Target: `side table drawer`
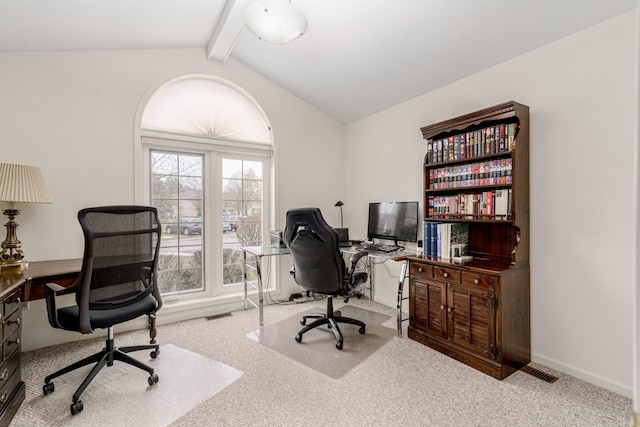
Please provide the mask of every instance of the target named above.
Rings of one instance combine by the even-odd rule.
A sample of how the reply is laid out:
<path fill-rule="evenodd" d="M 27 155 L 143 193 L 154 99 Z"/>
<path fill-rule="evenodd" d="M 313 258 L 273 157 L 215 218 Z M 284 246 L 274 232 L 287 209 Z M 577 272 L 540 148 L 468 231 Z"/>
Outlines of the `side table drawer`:
<path fill-rule="evenodd" d="M 16 369 L 14 369 L 12 373 L 10 373 L 7 379 L 1 382 L 0 387 L 0 407 L 4 407 L 7 403 L 14 393 L 18 386 L 21 381 L 21 376 L 19 366 L 19 358 L 20 354 L 18 352 L 15 357 L 17 360 Z M 13 361 L 13 357 L 11 360 Z"/>
<path fill-rule="evenodd" d="M 469 272 L 462 272 L 462 284 L 473 286 L 477 286 L 482 288 L 491 290 L 495 290 L 496 278 L 495 276 L 478 274 Z"/>
<path fill-rule="evenodd" d="M 15 333 L 16 331 L 20 329 L 21 323 L 21 309 L 14 312 L 7 317 L 6 316 L 2 322 L 2 337 L 9 337 Z"/>
<path fill-rule="evenodd" d="M 10 315 L 19 308 L 22 302 L 22 294 L 21 290 L 19 290 L 13 294 L 3 301 L 3 319 Z"/>
<path fill-rule="evenodd" d="M 0 369 L 0 395 L 2 391 L 9 382 L 11 378 L 16 372 L 18 369 L 18 377 L 20 377 L 19 369 L 20 365 L 20 361 L 21 353 L 16 351 L 12 356 Z"/>
<path fill-rule="evenodd" d="M 13 354 L 13 353 L 17 351 L 19 353 L 21 345 L 20 332 L 21 332 L 19 328 L 15 333 L 7 338 L 3 343 L 3 360 L 10 358 Z"/>
<path fill-rule="evenodd" d="M 411 262 L 413 263 L 410 263 L 410 275 L 414 276 L 415 275 L 426 277 L 433 277 L 433 266 L 424 264 L 415 263 Z"/>
<path fill-rule="evenodd" d="M 451 283 L 460 283 L 461 277 L 461 271 L 456 269 L 438 266 L 435 266 L 433 270 L 433 277 L 441 280 L 445 280 Z"/>

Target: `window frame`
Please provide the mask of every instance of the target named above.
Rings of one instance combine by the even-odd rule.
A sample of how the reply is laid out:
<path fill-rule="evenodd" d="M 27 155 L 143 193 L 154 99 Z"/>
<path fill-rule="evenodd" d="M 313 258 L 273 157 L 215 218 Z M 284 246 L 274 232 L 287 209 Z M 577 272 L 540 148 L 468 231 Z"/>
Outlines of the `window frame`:
<path fill-rule="evenodd" d="M 190 153 L 211 152 L 206 156 L 204 176 L 206 188 L 204 198 L 208 206 L 204 213 L 210 217 L 203 219 L 210 224 L 221 224 L 222 219 L 221 198 L 222 187 L 221 174 L 214 180 L 210 177 L 211 170 L 221 170 L 221 156 L 249 156 L 249 160 L 263 159 L 263 243 L 268 241 L 268 230 L 273 226 L 273 207 L 277 205 L 274 181 L 274 166 L 277 160 L 273 130 L 265 113 L 255 99 L 241 87 L 223 78 L 205 74 L 179 75 L 150 88 L 141 101 L 136 112 L 134 131 L 134 201 L 139 204 L 150 204 L 150 179 L 149 148 Z M 268 131 L 270 142 L 254 142 L 220 138 L 211 135 L 201 136 L 176 132 L 143 129 L 142 124 L 146 106 L 155 94 L 173 82 L 192 78 L 206 78 L 229 86 L 248 99 L 256 108 Z M 230 292 L 215 292 L 218 287 L 222 288 L 222 256 L 216 256 L 213 250 L 215 245 L 222 254 L 222 229 L 211 238 L 205 238 L 203 249 L 208 259 L 205 267 L 205 287 L 208 291 L 174 297 L 163 298 L 163 318 L 168 322 L 228 312 L 240 308 L 243 300 L 243 292 L 237 292 L 237 288 Z M 277 268 L 271 268 L 271 261 L 264 267 L 265 290 L 279 295 L 279 283 L 275 279 L 277 275 Z M 218 283 L 211 277 L 214 271 L 218 271 L 221 279 Z"/>
<path fill-rule="evenodd" d="M 263 194 L 262 242 L 267 241 L 270 218 L 271 159 L 270 152 L 265 152 L 249 154 L 244 150 L 240 153 L 231 150 L 219 151 L 219 147 L 214 144 L 208 144 L 207 140 L 194 142 L 181 141 L 177 138 L 171 139 L 142 136 L 142 152 L 145 181 L 142 199 L 144 204 L 149 204 L 151 199 L 150 170 L 150 150 L 170 151 L 180 153 L 200 154 L 204 156 L 204 178 L 203 201 L 205 205 L 203 220 L 205 225 L 203 235 L 203 249 L 205 262 L 203 268 L 204 291 L 193 291 L 177 294 L 167 295 L 166 301 L 177 300 L 181 301 L 193 299 L 209 298 L 243 293 L 241 284 L 222 285 L 222 260 L 223 236 L 222 230 L 214 225 L 222 223 L 222 158 L 262 162 Z"/>

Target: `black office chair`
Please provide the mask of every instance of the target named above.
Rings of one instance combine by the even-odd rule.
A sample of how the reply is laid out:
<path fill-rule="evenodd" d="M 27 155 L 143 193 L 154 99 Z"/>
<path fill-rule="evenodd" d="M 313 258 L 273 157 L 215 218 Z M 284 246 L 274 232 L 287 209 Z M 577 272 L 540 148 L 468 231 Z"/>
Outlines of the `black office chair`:
<path fill-rule="evenodd" d="M 155 342 L 155 315 L 162 305 L 157 283 L 157 261 L 161 231 L 156 208 L 141 206 L 110 206 L 84 209 L 77 214 L 84 234 L 85 246 L 82 268 L 79 276 L 67 291 L 75 291 L 76 305 L 62 308 L 56 308 L 56 293 L 66 289 L 54 283 L 47 284 L 45 295 L 49 321 L 52 327 L 88 334 L 97 329 L 107 329 L 106 346 L 102 351 L 79 361 L 48 376 L 44 380 L 43 391 L 45 395 L 54 391 L 53 379 L 81 367 L 94 363 L 96 364 L 75 392 L 70 409 L 73 416 L 83 410 L 83 402 L 79 399 L 82 393 L 103 367 L 112 366 L 115 359 L 149 372 L 148 385 L 153 385 L 159 381 L 154 369 L 126 354 L 133 351 L 150 349 L 152 359 L 159 355 L 159 347 Z M 118 348 L 114 346 L 113 326 L 144 315 L 149 316 L 151 344 Z"/>
<path fill-rule="evenodd" d="M 339 248 L 339 240 L 336 231 L 326 223 L 318 208 L 302 208 L 289 210 L 286 214 L 286 223 L 283 235 L 283 239 L 290 252 L 293 259 L 293 268 L 291 272 L 296 282 L 309 292 L 327 294 L 327 309 L 326 314 L 311 314 L 303 317 L 301 324 L 306 326 L 299 331 L 295 338 L 297 342 L 301 342 L 303 334 L 312 329 L 325 324 L 332 330 L 337 340 L 336 348 L 341 350 L 343 346 L 343 338 L 338 323 L 346 323 L 360 326 L 359 332 L 364 335 L 366 326 L 364 322 L 354 319 L 341 316 L 341 312 L 333 312 L 333 296 L 344 296 L 346 303 L 351 296 L 358 296 L 357 287 L 367 281 L 368 276 L 366 272 L 355 272 L 355 268 L 359 259 L 368 254 L 361 251 L 350 258 L 350 269 L 346 268 L 343 256 Z M 306 325 L 306 320 L 311 318 L 316 320 Z"/>

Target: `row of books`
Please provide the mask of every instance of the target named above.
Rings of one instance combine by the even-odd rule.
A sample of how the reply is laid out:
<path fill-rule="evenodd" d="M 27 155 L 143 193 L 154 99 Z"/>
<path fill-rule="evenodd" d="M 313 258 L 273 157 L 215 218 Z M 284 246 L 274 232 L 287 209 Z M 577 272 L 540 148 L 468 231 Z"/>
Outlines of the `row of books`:
<path fill-rule="evenodd" d="M 467 164 L 456 165 L 445 167 L 434 168 L 429 170 L 429 189 L 445 189 L 489 185 L 510 185 L 512 182 L 512 158 L 491 160 Z"/>
<path fill-rule="evenodd" d="M 428 201 L 428 217 L 435 217 L 447 215 L 484 216 L 491 216 L 495 219 L 509 219 L 512 214 L 511 207 L 512 189 L 499 189 L 496 190 L 470 194 L 461 194 L 442 196 L 429 196 Z"/>
<path fill-rule="evenodd" d="M 424 253 L 426 256 L 435 257 L 457 261 L 465 261 L 473 258 L 468 254 L 469 246 L 469 228 L 468 224 L 462 223 L 445 223 L 429 221 L 424 221 L 424 233 L 423 237 L 424 247 Z"/>
<path fill-rule="evenodd" d="M 470 158 L 504 152 L 512 151 L 515 147 L 516 142 L 515 137 L 517 130 L 517 123 L 508 123 L 491 126 L 435 140 L 428 140 L 426 162 L 430 164 Z"/>

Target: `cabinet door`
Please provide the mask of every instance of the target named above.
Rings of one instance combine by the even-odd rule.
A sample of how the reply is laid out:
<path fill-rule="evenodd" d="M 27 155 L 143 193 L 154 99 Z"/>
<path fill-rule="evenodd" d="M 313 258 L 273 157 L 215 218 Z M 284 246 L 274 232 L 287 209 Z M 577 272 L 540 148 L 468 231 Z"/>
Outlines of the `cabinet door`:
<path fill-rule="evenodd" d="M 465 286 L 450 284 L 448 288 L 448 323 L 449 339 L 458 345 L 466 347 L 486 357 L 497 358 L 496 335 L 496 307 L 497 301 L 494 293 L 483 290 Z"/>
<path fill-rule="evenodd" d="M 413 310 L 410 306 L 410 313 L 412 325 L 436 336 L 447 337 L 446 304 L 446 284 L 420 278 L 411 278 L 411 287 L 410 291 L 414 295 L 410 295 L 410 302 L 413 301 Z"/>

